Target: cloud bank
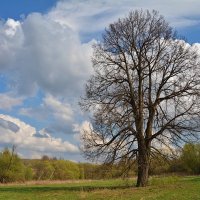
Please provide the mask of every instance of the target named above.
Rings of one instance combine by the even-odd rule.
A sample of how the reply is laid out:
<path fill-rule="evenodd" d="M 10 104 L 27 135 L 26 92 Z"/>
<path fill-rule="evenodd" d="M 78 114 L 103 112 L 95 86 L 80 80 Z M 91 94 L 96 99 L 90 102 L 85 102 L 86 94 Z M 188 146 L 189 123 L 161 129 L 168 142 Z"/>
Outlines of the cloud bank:
<path fill-rule="evenodd" d="M 44 131 L 46 130 L 41 130 L 37 132 L 35 128 L 27 124 L 16 118 L 11 117 L 11 116 L 0 114 L 0 132 L 4 134 L 0 134 L 0 138 L 1 144 L 10 144 L 15 145 L 22 156 L 23 156 L 23 151 L 25 151 L 27 156 L 28 154 L 31 158 L 31 155 L 33 151 L 40 156 L 46 154 L 48 155 L 52 153 L 78 153 L 79 151 L 78 147 L 77 147 L 69 142 L 68 141 L 64 141 L 60 138 L 53 137 L 48 133 Z"/>
<path fill-rule="evenodd" d="M 75 96 L 80 93 L 82 86 L 91 73 L 91 64 L 90 59 L 92 51 L 91 48 L 91 43 L 81 44 L 78 34 L 69 27 L 65 25 L 61 25 L 45 16 L 38 13 L 34 13 L 29 15 L 24 21 L 20 22 L 9 19 L 3 24 L 1 24 L 0 31 L 0 67 L 1 65 L 0 71 L 4 72 L 6 69 L 6 73 L 11 80 L 12 78 L 13 87 L 18 93 L 20 95 L 31 96 L 29 95 L 35 95 L 39 88 L 40 89 L 53 95 L 66 96 Z"/>
<path fill-rule="evenodd" d="M 78 99 L 84 91 L 84 86 L 87 80 L 93 72 L 91 60 L 92 52 L 92 44 L 99 40 L 99 37 L 109 23 L 116 21 L 120 17 L 125 17 L 131 9 L 155 9 L 165 16 L 172 26 L 180 28 L 191 27 L 196 26 L 200 24 L 200 17 L 199 13 L 200 1 L 196 0 L 185 0 L 181 1 L 175 0 L 162 1 L 156 0 L 125 0 L 121 1 L 111 0 L 88 0 L 84 1 L 80 0 L 59 0 L 55 7 L 50 9 L 47 13 L 32 13 L 20 20 L 6 19 L 0 21 L 0 78 L 2 85 L 0 96 L 0 111 L 5 114 L 0 115 L 0 147 L 13 144 L 17 145 L 22 155 L 28 157 L 32 155 L 36 157 L 45 153 L 67 152 L 73 154 L 78 152 L 79 139 L 83 128 L 89 125 L 88 119 L 82 115 L 77 105 Z M 33 123 L 29 125 L 23 121 L 26 118 Z M 197 42 L 194 46 L 199 49 L 200 46 Z"/>

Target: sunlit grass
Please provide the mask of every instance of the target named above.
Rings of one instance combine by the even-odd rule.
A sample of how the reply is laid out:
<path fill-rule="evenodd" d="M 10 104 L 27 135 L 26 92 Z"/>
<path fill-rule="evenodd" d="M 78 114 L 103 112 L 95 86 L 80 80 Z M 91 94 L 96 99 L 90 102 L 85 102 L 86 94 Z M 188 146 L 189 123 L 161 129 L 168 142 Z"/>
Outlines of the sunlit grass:
<path fill-rule="evenodd" d="M 139 200 L 145 199 L 158 200 L 189 200 L 187 199 L 195 200 L 200 199 L 200 177 L 196 176 L 192 177 L 184 177 L 171 176 L 167 177 L 150 177 L 149 185 L 145 188 L 135 188 L 135 179 L 130 179 L 122 180 L 118 179 L 114 180 L 84 181 L 58 182 L 50 182 L 47 184 L 43 183 L 38 185 L 35 183 L 31 185 L 30 184 L 16 185 L 8 185 L 0 186 L 0 200 L 64 200 L 73 200 L 86 199 L 90 200 L 94 199 L 117 200 L 130 200 L 128 199 Z"/>

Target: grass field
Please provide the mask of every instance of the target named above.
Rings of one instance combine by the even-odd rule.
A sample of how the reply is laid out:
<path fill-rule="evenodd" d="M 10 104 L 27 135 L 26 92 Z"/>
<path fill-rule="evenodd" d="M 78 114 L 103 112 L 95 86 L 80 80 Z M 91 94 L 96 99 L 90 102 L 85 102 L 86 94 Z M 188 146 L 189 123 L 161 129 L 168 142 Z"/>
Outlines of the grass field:
<path fill-rule="evenodd" d="M 37 184 L 37 183 L 13 185 L 0 185 L 0 200 L 77 200 L 81 199 L 94 200 L 100 199 L 105 200 L 147 200 L 200 200 L 200 177 L 168 177 L 150 178 L 149 186 L 145 188 L 138 188 L 134 187 L 134 180 L 112 180 L 90 181 L 69 182 L 63 183 L 53 182 L 49 183 Z"/>

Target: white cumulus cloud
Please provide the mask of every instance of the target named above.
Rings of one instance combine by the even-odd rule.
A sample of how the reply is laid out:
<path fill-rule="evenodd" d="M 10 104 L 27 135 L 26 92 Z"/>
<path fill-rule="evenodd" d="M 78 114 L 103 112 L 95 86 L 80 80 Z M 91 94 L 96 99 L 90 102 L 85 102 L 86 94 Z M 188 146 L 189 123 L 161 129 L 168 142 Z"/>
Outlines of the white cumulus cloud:
<path fill-rule="evenodd" d="M 0 114 L 0 121 L 4 122 L 4 125 L 6 121 L 8 125 L 9 124 L 15 124 L 18 128 L 17 132 L 12 130 L 12 129 L 7 126 L 3 126 L 1 122 L 0 125 L 0 131 L 4 134 L 0 134 L 0 144 L 11 145 L 16 145 L 19 151 L 26 150 L 26 154 L 30 151 L 42 155 L 46 153 L 60 153 L 58 152 L 64 153 L 62 152 L 69 153 L 78 153 L 79 150 L 77 146 L 74 145 L 67 141 L 64 141 L 60 138 L 53 137 L 49 134 L 44 132 L 44 130 L 39 131 L 39 134 L 46 137 L 39 137 L 37 132 L 35 128 L 31 126 L 16 118 L 11 117 L 11 116 Z M 23 154 L 22 151 L 21 154 Z"/>
<path fill-rule="evenodd" d="M 33 13 L 21 22 L 8 19 L 5 23 L 1 23 L 0 30 L 0 62 L 2 71 L 6 69 L 12 80 L 15 87 L 19 94 L 28 95 L 33 95 L 39 88 L 48 93 L 59 95 L 75 95 L 80 93 L 84 81 L 88 78 L 92 71 L 90 59 L 92 52 L 91 43 L 87 43 L 81 44 L 78 33 L 74 32 L 71 28 L 65 25 L 61 25 L 45 16 L 38 13 Z"/>
<path fill-rule="evenodd" d="M 10 110 L 15 106 L 21 105 L 23 102 L 23 98 L 15 97 L 13 94 L 9 93 L 0 93 L 0 109 L 5 110 Z"/>
<path fill-rule="evenodd" d="M 47 95 L 42 99 L 42 103 L 35 108 L 31 107 L 25 108 L 21 108 L 19 112 L 22 115 L 27 116 L 30 118 L 34 118 L 46 121 L 47 127 L 44 128 L 50 132 L 57 134 L 60 133 L 69 134 L 73 133 L 72 130 L 72 124 L 74 121 L 75 115 L 76 115 L 75 111 L 75 107 L 74 107 L 66 101 L 52 96 L 53 95 Z"/>
<path fill-rule="evenodd" d="M 64 24 L 70 27 L 74 30 L 84 33 L 89 33 L 98 31 L 102 31 L 108 24 L 114 21 L 118 18 L 127 15 L 130 10 L 141 9 L 158 10 L 161 14 L 165 16 L 172 25 L 176 27 L 184 27 L 196 25 L 200 22 L 197 18 L 199 15 L 200 0 L 184 0 L 180 2 L 179 0 L 166 0 L 162 1 L 158 0 L 126 0 L 120 1 L 112 0 L 106 1 L 108 0 L 88 0 L 84 1 L 78 0 L 61 0 L 63 1 L 58 1 L 57 5 L 48 13 L 48 16 L 61 24 Z"/>
<path fill-rule="evenodd" d="M 68 121 L 72 121 L 70 120 L 72 119 L 74 114 L 72 109 L 70 105 L 67 103 L 63 103 L 57 99 L 52 96 L 48 96 L 44 98 L 44 103 L 48 110 L 50 110 L 53 114 L 55 118 L 64 122 Z"/>

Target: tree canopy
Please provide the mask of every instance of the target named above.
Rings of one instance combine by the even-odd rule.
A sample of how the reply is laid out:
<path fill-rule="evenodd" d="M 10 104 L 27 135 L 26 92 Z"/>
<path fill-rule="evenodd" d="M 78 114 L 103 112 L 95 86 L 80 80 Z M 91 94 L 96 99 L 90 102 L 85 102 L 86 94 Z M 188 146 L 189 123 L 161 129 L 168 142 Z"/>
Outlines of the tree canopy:
<path fill-rule="evenodd" d="M 146 186 L 148 181 L 148 176 L 150 156 L 159 152 L 165 146 L 166 151 L 172 150 L 174 146 L 182 146 L 183 142 L 191 141 L 197 138 L 200 130 L 199 117 L 200 112 L 199 105 L 200 72 L 199 57 L 196 47 L 190 45 L 180 38 L 164 19 L 157 11 L 139 10 L 131 11 L 128 16 L 117 21 L 111 24 L 106 28 L 101 41 L 94 45 L 94 52 L 92 60 L 93 64 L 94 72 L 93 76 L 87 82 L 85 95 L 80 102 L 82 110 L 92 112 L 91 130 L 87 131 L 82 135 L 83 145 L 83 151 L 87 159 L 99 159 L 105 162 L 117 162 L 121 160 L 126 160 L 128 166 L 136 157 L 138 165 L 138 175 L 137 186 Z"/>

